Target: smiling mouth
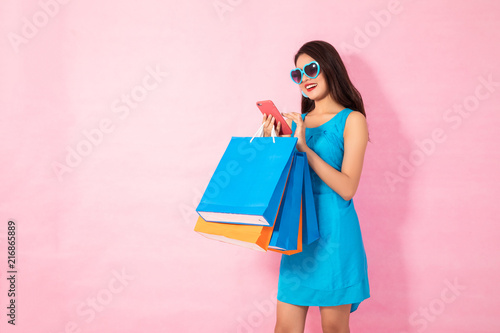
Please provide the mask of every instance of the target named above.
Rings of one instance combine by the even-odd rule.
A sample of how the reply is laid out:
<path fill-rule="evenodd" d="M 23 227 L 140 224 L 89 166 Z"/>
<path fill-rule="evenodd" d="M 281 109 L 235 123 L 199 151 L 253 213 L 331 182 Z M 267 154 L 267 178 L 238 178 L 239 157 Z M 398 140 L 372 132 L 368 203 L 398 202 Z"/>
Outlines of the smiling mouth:
<path fill-rule="evenodd" d="M 307 91 L 311 91 L 318 85 L 315 83 L 311 84 L 309 84 L 304 87 L 307 89 Z"/>

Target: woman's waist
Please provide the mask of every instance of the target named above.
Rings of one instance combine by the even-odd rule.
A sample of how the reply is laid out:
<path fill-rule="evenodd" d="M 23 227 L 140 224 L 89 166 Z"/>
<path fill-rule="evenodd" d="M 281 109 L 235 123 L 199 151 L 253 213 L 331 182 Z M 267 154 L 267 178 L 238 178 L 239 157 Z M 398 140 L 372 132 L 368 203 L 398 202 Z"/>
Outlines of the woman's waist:
<path fill-rule="evenodd" d="M 325 188 L 313 188 L 313 197 L 314 195 L 316 201 L 320 201 L 323 203 L 329 203 L 335 205 L 341 206 L 343 207 L 353 205 L 353 199 L 347 200 L 343 199 L 338 193 L 334 191 L 329 187 L 327 189 Z"/>
<path fill-rule="evenodd" d="M 324 182 L 320 182 L 322 183 L 313 183 L 312 186 L 312 190 L 314 195 L 327 195 L 334 196 L 334 197 L 342 199 L 342 197 Z"/>

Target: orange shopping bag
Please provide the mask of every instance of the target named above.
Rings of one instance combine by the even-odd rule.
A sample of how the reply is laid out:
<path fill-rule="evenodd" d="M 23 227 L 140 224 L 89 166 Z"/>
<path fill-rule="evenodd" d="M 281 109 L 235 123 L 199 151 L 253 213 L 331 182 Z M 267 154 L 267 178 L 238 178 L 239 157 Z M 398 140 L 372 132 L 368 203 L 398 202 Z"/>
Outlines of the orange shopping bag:
<path fill-rule="evenodd" d="M 272 234 L 274 225 L 269 227 L 252 225 L 233 224 L 213 222 L 207 222 L 200 216 L 199 216 L 194 230 L 207 238 L 212 239 L 261 251 L 267 251 Z"/>

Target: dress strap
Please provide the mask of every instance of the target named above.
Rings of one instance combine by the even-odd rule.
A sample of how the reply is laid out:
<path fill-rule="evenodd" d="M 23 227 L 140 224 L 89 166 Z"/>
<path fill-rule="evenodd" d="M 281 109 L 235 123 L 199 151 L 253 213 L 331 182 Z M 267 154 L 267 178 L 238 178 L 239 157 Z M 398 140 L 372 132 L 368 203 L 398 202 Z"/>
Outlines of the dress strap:
<path fill-rule="evenodd" d="M 340 116 L 341 116 L 339 120 L 341 132 L 343 133 L 344 131 L 347 118 L 351 112 L 353 112 L 354 111 L 348 108 L 343 110 L 342 114 L 337 115 Z"/>

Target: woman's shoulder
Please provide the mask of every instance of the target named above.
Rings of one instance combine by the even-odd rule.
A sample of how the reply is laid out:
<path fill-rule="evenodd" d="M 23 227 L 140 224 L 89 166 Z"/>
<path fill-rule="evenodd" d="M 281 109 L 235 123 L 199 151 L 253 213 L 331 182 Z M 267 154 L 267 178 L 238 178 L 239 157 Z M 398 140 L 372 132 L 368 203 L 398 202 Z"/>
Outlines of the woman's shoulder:
<path fill-rule="evenodd" d="M 367 125 L 366 118 L 360 111 L 352 110 L 351 110 L 347 116 L 346 119 L 345 124 L 344 135 L 345 135 L 352 132 L 355 133 L 359 134 L 365 132 L 367 132 Z"/>
<path fill-rule="evenodd" d="M 366 122 L 366 118 L 365 117 L 360 111 L 354 110 L 347 108 L 347 114 L 346 118 L 348 122 L 350 118 L 351 119 L 350 122 Z"/>

